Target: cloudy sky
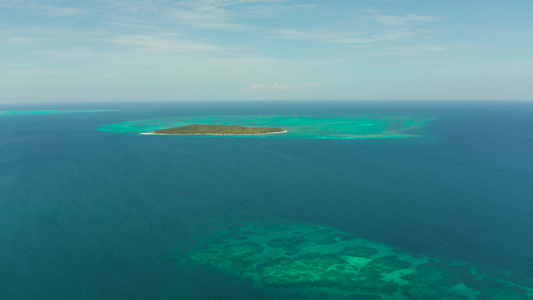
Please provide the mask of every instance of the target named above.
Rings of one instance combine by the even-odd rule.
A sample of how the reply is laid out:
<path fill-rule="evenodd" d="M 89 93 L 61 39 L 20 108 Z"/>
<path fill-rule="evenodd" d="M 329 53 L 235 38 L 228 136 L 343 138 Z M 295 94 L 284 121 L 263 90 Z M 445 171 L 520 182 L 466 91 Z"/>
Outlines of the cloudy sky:
<path fill-rule="evenodd" d="M 0 0 L 0 103 L 21 102 L 146 101 L 197 100 L 388 99 L 450 99 L 533 100 L 533 0 L 498 1 L 492 0 L 338 0 L 324 1 L 278 0 L 92 0 L 85 1 L 33 0 Z"/>

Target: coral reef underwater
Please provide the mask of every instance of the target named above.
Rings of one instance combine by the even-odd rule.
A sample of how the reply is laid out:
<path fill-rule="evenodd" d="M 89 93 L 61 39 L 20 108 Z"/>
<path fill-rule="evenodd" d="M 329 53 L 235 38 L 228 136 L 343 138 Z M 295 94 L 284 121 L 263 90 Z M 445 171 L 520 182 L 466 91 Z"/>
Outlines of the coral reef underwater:
<path fill-rule="evenodd" d="M 446 299 L 533 299 L 533 279 L 517 272 L 492 270 L 484 273 L 483 268 L 464 262 L 450 261 L 398 252 L 387 245 L 357 238 L 335 229 L 317 226 L 297 225 L 253 224 L 238 228 L 220 231 L 211 236 L 205 244 L 190 252 L 187 256 L 191 263 L 211 268 L 230 276 L 251 280 L 258 288 L 275 290 L 277 294 L 298 295 L 304 299 Z"/>

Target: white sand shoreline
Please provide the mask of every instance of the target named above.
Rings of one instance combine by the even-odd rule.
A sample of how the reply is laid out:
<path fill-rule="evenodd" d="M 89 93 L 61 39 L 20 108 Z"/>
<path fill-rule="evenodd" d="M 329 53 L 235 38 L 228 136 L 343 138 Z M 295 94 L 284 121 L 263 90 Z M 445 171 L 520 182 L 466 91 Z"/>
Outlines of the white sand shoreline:
<path fill-rule="evenodd" d="M 200 135 L 211 136 L 215 135 L 220 136 L 245 136 L 260 135 L 277 134 L 286 133 L 289 131 L 285 130 L 284 131 L 276 132 L 263 133 L 249 134 L 228 134 L 210 133 L 206 133 L 186 134 L 171 134 L 159 133 L 149 132 L 139 133 L 142 135 Z"/>

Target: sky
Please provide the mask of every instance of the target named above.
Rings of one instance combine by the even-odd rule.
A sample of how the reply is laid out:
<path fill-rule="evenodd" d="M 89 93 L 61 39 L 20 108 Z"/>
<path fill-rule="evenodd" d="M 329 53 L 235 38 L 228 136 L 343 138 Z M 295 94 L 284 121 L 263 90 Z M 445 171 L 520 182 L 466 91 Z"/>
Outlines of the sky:
<path fill-rule="evenodd" d="M 316 1 L 286 0 L 106 0 L 69 1 L 48 0 L 0 0 L 0 103 L 48 102 L 74 102 L 218 100 L 368 100 L 378 99 L 399 100 L 533 100 L 533 0 L 498 1 L 490 0 L 344 0 Z"/>

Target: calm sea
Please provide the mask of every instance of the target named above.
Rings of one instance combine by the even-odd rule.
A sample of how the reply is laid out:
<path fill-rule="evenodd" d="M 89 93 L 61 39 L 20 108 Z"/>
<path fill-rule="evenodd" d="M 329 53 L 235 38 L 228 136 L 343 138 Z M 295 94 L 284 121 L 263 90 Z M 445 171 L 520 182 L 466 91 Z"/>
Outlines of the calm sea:
<path fill-rule="evenodd" d="M 12 106 L 2 110 L 71 109 L 111 109 L 105 112 L 0 116 L 0 299 L 278 299 L 276 295 L 256 289 L 252 283 L 189 264 L 182 254 L 194 248 L 199 237 L 214 229 L 252 222 L 297 222 L 333 227 L 362 238 L 389 245 L 400 251 L 524 272 L 533 277 L 533 102 L 429 102 L 317 101 L 313 102 L 227 102 Z M 421 132 L 421 138 L 356 140 L 211 137 L 151 137 L 94 130 L 103 125 L 142 119 L 188 116 L 251 114 L 302 115 L 329 114 L 368 114 L 418 116 L 434 119 Z"/>

